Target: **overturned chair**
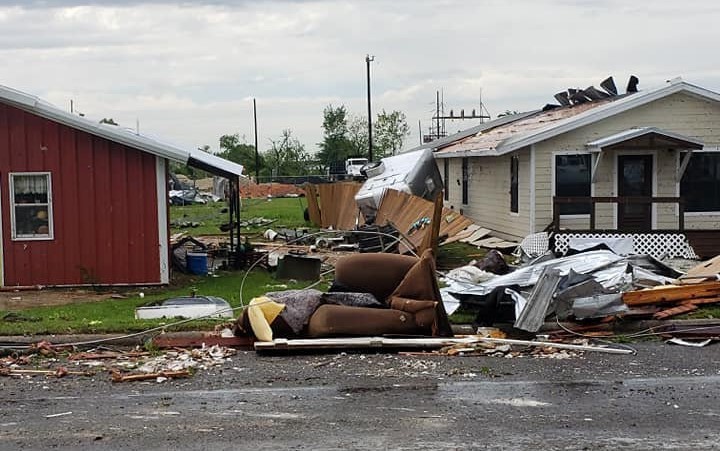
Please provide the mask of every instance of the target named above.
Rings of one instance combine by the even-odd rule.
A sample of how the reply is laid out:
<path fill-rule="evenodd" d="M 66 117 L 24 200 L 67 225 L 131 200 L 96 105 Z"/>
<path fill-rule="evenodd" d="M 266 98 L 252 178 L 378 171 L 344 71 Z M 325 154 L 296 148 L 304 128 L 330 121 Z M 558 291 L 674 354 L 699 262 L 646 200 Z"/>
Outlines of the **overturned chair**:
<path fill-rule="evenodd" d="M 377 307 L 367 307 L 321 302 L 313 308 L 300 333 L 288 334 L 288 327 L 282 316 L 282 307 L 271 307 L 269 303 L 247 308 L 239 322 L 240 328 L 253 333 L 261 341 L 278 337 L 290 337 L 297 336 L 314 338 L 329 337 L 393 335 L 452 336 L 452 331 L 442 302 L 436 275 L 433 251 L 427 250 L 420 258 L 395 254 L 373 253 L 348 255 L 338 260 L 335 267 L 335 280 L 326 297 L 337 293 L 368 293 L 378 300 Z M 263 309 L 273 313 L 264 315 L 259 312 Z"/>

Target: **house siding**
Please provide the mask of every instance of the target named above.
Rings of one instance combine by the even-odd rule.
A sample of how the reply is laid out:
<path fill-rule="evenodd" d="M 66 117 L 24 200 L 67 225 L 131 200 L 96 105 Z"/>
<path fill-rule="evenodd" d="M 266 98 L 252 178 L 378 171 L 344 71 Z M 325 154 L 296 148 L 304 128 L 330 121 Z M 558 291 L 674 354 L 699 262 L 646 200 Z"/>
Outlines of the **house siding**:
<path fill-rule="evenodd" d="M 536 217 L 535 230 L 540 231 L 552 222 L 553 166 L 554 152 L 586 152 L 586 143 L 635 127 L 655 127 L 699 139 L 708 147 L 713 148 L 720 146 L 720 105 L 683 93 L 678 93 L 555 137 L 535 145 L 536 157 Z M 679 162 L 679 151 L 661 150 L 634 151 L 611 150 L 605 151 L 598 167 L 596 180 L 593 187 L 593 196 L 615 196 L 617 192 L 617 154 L 654 154 L 655 170 L 654 196 L 679 196 L 679 187 L 675 175 Z M 658 204 L 655 208 L 655 227 L 674 229 L 678 224 L 677 209 L 674 204 Z M 686 215 L 685 227 L 691 229 L 714 229 L 720 227 L 720 214 Z M 612 228 L 616 226 L 615 207 L 609 204 L 599 204 L 596 211 L 596 228 Z M 589 226 L 589 218 L 571 219 L 561 218 L 561 228 L 585 228 Z"/>
<path fill-rule="evenodd" d="M 2 208 L 2 266 L 5 286 L 107 284 L 139 284 L 160 282 L 158 203 L 155 156 L 72 128 L 0 103 L 0 204 Z M 9 172 L 46 171 L 52 173 L 52 210 L 54 225 L 54 239 L 39 241 L 11 240 Z"/>
<path fill-rule="evenodd" d="M 449 198 L 445 205 L 458 211 L 462 209 L 463 214 L 473 220 L 476 224 L 494 231 L 496 236 L 506 239 L 518 240 L 526 236 L 530 229 L 530 154 L 526 149 L 498 157 L 469 157 L 469 169 L 468 204 L 463 206 L 461 197 L 462 181 L 462 158 L 450 158 Z M 510 168 L 512 156 L 519 156 L 518 213 L 510 213 Z M 437 162 L 442 165 L 442 161 Z"/>

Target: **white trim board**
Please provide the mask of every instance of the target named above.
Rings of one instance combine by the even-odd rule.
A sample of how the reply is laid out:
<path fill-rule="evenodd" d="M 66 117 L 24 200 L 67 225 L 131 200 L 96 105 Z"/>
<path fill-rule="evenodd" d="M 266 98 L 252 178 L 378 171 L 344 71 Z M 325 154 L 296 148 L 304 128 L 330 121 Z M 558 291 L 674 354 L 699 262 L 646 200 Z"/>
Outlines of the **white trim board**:
<path fill-rule="evenodd" d="M 167 160 L 157 155 L 156 160 L 156 178 L 157 200 L 157 212 L 158 230 L 160 283 L 165 284 L 169 283 L 169 244 L 168 229 L 169 225 L 168 221 L 167 208 L 168 197 L 167 186 L 166 164 Z"/>

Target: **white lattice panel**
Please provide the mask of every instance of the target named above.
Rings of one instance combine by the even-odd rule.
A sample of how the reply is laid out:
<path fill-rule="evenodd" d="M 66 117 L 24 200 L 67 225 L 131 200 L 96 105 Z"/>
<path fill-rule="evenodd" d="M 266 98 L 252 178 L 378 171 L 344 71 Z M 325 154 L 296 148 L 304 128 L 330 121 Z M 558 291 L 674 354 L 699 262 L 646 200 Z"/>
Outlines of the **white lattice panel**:
<path fill-rule="evenodd" d="M 632 238 L 634 245 L 634 254 L 647 254 L 657 258 L 679 258 L 696 259 L 698 258 L 688 241 L 685 235 L 678 233 L 674 234 L 670 233 L 652 234 L 634 233 L 559 233 L 555 235 L 555 252 L 559 254 L 564 254 L 569 249 L 569 243 L 572 238 L 589 238 L 593 239 L 608 238 Z"/>

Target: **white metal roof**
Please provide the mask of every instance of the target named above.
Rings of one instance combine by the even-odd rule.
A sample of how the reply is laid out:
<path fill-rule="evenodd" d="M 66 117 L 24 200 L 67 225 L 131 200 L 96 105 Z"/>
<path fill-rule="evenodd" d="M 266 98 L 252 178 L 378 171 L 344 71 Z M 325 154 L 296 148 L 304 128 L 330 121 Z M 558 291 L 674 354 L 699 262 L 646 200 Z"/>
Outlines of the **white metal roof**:
<path fill-rule="evenodd" d="M 187 150 L 135 132 L 117 126 L 99 123 L 63 110 L 39 98 L 5 86 L 0 85 L 0 102 L 6 103 L 33 114 L 94 135 L 158 156 L 174 161 L 186 164 L 196 161 L 203 163 L 209 170 L 214 169 L 226 176 L 229 175 L 242 176 L 243 166 L 200 150 Z"/>

